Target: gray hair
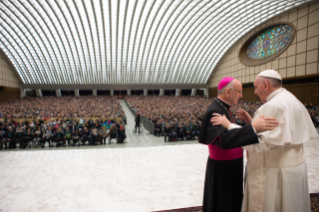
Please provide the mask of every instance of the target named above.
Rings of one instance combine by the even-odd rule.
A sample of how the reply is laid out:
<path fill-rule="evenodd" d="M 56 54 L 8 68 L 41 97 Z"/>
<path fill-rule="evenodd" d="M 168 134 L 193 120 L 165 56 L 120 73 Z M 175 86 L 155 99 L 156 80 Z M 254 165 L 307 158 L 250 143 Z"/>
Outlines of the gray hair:
<path fill-rule="evenodd" d="M 265 77 L 259 76 L 261 78 L 262 82 L 263 82 L 267 81 L 272 87 L 277 88 L 282 87 L 282 81 L 278 79 Z"/>
<path fill-rule="evenodd" d="M 217 91 L 217 95 L 219 95 L 223 94 L 226 90 L 226 89 L 230 88 L 234 88 L 235 79 L 234 81 L 234 79 L 229 83 L 225 86 L 225 87 L 220 90 Z"/>

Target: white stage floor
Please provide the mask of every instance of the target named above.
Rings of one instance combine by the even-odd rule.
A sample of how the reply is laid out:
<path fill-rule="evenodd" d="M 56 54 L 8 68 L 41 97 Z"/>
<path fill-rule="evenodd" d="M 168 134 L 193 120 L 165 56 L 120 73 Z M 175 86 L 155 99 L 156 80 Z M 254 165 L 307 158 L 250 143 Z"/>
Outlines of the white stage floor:
<path fill-rule="evenodd" d="M 195 206 L 201 205 L 205 168 L 207 157 L 206 147 L 198 144 L 145 147 L 112 148 L 42 151 L 22 151 L 0 152 L 1 165 L 0 170 L 0 211 L 85 211 L 89 212 L 96 211 L 120 211 L 141 212 Z"/>
<path fill-rule="evenodd" d="M 166 143 L 163 137 L 155 137 L 144 129 L 144 133 L 140 135 L 133 134 L 134 118 L 122 100 L 121 102 L 128 119 L 126 127 L 127 138 L 125 144 L 117 144 L 79 147 L 34 149 L 8 151 L 0 151 L 0 212 L 76 212 L 92 212 L 96 211 L 117 212 L 144 212 L 198 206 L 202 205 L 202 199 L 206 164 L 208 153 L 207 147 L 196 143 L 196 141 L 190 141 Z M 305 151 L 308 168 L 310 193 L 319 193 L 319 169 L 317 163 L 319 159 L 319 142 L 310 142 L 305 145 Z"/>
<path fill-rule="evenodd" d="M 84 211 L 88 212 L 99 211 L 143 212 L 197 206 L 201 206 L 207 155 L 207 147 L 199 144 L 184 144 L 180 145 L 141 147 L 64 150 L 14 151 L 0 152 L 0 211 L 8 211 L 13 212 L 22 211 L 26 212 L 41 211 Z M 308 165 L 310 193 L 319 192 L 318 165 L 318 144 L 308 143 L 305 148 Z"/>

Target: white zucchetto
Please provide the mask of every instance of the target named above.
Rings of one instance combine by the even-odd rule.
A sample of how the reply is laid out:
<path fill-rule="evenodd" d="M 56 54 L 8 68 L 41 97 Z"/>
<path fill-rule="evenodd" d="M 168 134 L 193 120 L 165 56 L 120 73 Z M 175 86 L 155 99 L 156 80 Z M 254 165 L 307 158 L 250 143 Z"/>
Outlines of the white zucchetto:
<path fill-rule="evenodd" d="M 274 70 L 267 70 L 263 71 L 259 74 L 257 75 L 260 76 L 270 78 L 279 79 L 277 80 L 282 80 L 282 79 L 279 73 Z"/>

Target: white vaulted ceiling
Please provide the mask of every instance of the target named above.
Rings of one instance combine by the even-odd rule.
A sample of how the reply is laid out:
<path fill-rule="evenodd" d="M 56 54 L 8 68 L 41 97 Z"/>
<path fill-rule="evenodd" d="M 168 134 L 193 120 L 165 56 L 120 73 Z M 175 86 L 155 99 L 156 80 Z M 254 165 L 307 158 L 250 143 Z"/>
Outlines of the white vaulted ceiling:
<path fill-rule="evenodd" d="M 279 14 L 297 5 L 310 1 L 304 0 L 233 0 L 229 1 L 221 0 L 204 1 L 188 0 L 66 0 L 0 0 L 0 47 L 12 63 L 24 84 L 152 84 L 205 84 L 217 64 L 230 47 L 244 35 L 255 27 Z"/>

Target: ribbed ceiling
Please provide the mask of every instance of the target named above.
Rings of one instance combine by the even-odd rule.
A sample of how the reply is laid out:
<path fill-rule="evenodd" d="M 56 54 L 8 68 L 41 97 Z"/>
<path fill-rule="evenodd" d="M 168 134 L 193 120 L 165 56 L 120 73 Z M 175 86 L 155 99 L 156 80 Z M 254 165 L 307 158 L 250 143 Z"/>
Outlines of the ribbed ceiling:
<path fill-rule="evenodd" d="M 21 78 L 22 82 L 26 84 L 205 84 L 216 65 L 229 48 L 245 34 L 261 23 L 299 4 L 310 1 L 302 0 L 261 0 L 222 1 L 168 0 L 72 0 L 27 0 L 12 1 L 0 0 L 0 47 L 9 58 Z"/>

